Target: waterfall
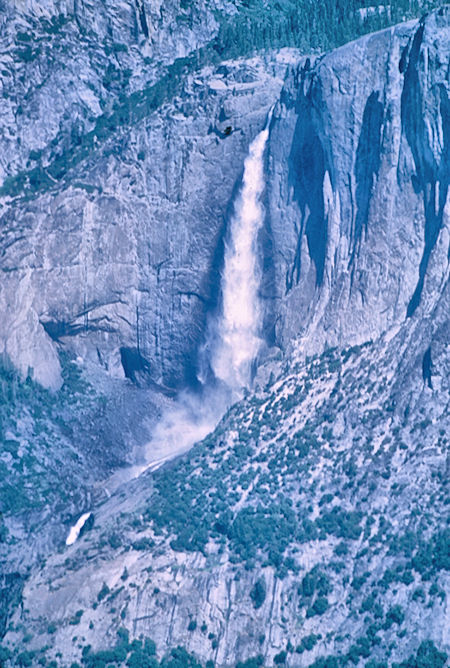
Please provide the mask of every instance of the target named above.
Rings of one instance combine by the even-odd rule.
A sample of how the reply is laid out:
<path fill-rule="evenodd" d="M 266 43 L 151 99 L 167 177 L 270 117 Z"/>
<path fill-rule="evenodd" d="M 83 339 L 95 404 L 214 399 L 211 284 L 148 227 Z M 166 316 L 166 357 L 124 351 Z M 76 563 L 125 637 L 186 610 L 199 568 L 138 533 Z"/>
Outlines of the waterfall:
<path fill-rule="evenodd" d="M 260 200 L 264 190 L 264 153 L 269 134 L 269 127 L 270 115 L 265 127 L 252 142 L 244 166 L 242 185 L 236 203 L 225 248 L 224 265 L 222 276 L 222 309 L 219 317 L 211 329 L 211 334 L 214 339 L 209 345 L 211 352 L 210 364 L 216 378 L 223 382 L 231 391 L 240 391 L 250 383 L 252 365 L 260 349 L 261 343 L 261 308 L 258 293 L 261 275 L 256 246 L 258 233 L 263 224 L 264 212 Z"/>
<path fill-rule="evenodd" d="M 212 431 L 230 404 L 242 395 L 242 390 L 250 385 L 252 366 L 262 345 L 261 318 L 262 311 L 258 295 L 261 272 L 257 249 L 257 238 L 264 221 L 264 211 L 260 200 L 264 190 L 264 154 L 269 134 L 270 112 L 265 128 L 258 134 L 249 147 L 249 153 L 245 161 L 242 182 L 235 204 L 225 245 L 224 264 L 221 279 L 221 309 L 210 318 L 203 350 L 203 364 L 214 373 L 214 382 L 202 381 L 202 391 L 198 394 L 186 391 L 180 394 L 172 406 L 164 412 L 154 430 L 151 441 L 146 448 L 145 465 L 135 466 L 133 475 L 138 475 L 145 470 L 155 470 L 168 460 L 186 451 Z M 203 374 L 204 379 L 209 375 Z"/>

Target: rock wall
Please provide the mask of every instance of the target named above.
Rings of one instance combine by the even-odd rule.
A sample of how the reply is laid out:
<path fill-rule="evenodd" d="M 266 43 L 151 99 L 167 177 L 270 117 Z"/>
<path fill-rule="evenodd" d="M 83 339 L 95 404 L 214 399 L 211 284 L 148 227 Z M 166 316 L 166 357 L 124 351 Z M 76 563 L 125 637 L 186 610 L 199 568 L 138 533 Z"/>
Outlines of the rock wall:
<path fill-rule="evenodd" d="M 447 6 L 418 22 L 411 22 L 357 40 L 311 63 L 308 59 L 290 74 L 275 113 L 271 134 L 269 165 L 269 207 L 267 264 L 271 269 L 264 291 L 268 298 L 268 323 L 275 324 L 275 340 L 284 348 L 298 335 L 304 352 L 321 350 L 326 345 L 342 345 L 377 338 L 382 332 L 419 312 L 421 317 L 430 312 L 448 278 L 449 174 L 449 30 L 450 12 Z"/>
<path fill-rule="evenodd" d="M 264 122 L 268 110 L 279 94 L 286 65 L 282 61 L 258 59 L 187 73 L 183 59 L 215 36 L 214 5 L 199 2 L 187 12 L 174 3 L 129 3 L 95 6 L 88 2 L 17 6 L 7 3 L 1 30 L 6 53 L 2 110 L 4 129 L 2 142 L 1 241 L 0 350 L 25 375 L 30 372 L 41 383 L 54 389 L 60 385 L 59 347 L 63 345 L 85 359 L 95 360 L 113 374 L 175 387 L 195 379 L 197 350 L 204 334 L 206 314 L 217 296 L 221 241 L 230 201 L 240 175 L 249 142 Z M 142 34 L 142 14 L 145 9 L 149 35 Z"/>
<path fill-rule="evenodd" d="M 261 240 L 265 271 L 261 293 L 267 304 L 265 326 L 266 340 L 286 350 L 294 343 L 304 352 L 375 338 L 388 328 L 433 305 L 436 291 L 447 275 L 449 141 L 448 60 L 448 7 L 433 13 L 422 22 L 411 22 L 361 39 L 318 59 L 304 59 L 291 68 L 280 96 L 286 56 L 230 63 L 180 76 L 173 57 L 185 57 L 206 43 L 216 30 L 210 6 L 197 5 L 188 18 L 176 3 L 161 7 L 129 2 L 97 11 L 87 2 L 18 8 L 6 3 L 1 35 L 7 53 L 2 106 L 5 118 L 1 156 L 3 183 L 0 207 L 2 262 L 0 349 L 18 368 L 52 389 L 60 386 L 59 346 L 102 365 L 113 375 L 175 388 L 195 381 L 198 349 L 204 337 L 207 312 L 216 306 L 223 235 L 249 143 L 263 124 L 269 107 L 279 97 L 272 124 L 267 169 L 267 222 Z M 154 30 L 142 33 L 141 9 Z M 180 33 L 174 36 L 173 23 L 180 23 Z"/>

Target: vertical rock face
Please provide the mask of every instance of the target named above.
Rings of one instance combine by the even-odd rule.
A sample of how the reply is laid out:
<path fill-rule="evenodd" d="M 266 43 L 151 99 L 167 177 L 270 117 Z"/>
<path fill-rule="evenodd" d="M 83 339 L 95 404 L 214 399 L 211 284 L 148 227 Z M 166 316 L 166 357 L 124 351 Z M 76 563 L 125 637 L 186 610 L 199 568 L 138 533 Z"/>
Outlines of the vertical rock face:
<path fill-rule="evenodd" d="M 422 316 L 431 312 L 448 277 L 449 175 L 449 10 L 447 6 L 418 22 L 412 22 L 360 39 L 314 61 L 305 60 L 290 76 L 280 99 L 272 129 L 269 167 L 272 274 L 264 292 L 274 296 L 272 309 L 277 341 L 284 347 L 299 333 L 304 350 L 320 350 L 323 346 L 365 341 L 412 316 L 419 310 Z"/>
<path fill-rule="evenodd" d="M 0 214 L 2 263 L 0 349 L 25 376 L 30 371 L 44 386 L 60 386 L 59 343 L 105 367 L 112 374 L 176 387 L 195 380 L 198 348 L 203 339 L 207 312 L 216 305 L 223 235 L 249 143 L 261 128 L 271 103 L 278 98 L 285 65 L 254 60 L 180 75 L 175 58 L 185 57 L 208 42 L 217 30 L 211 3 L 198 3 L 186 13 L 175 3 L 130 2 L 97 8 L 87 2 L 17 5 L 5 2 L 1 35 L 6 56 L 3 76 Z M 303 59 L 289 74 L 272 122 L 267 172 L 267 225 L 261 241 L 265 249 L 263 295 L 267 305 L 265 326 L 267 342 L 286 348 L 300 337 L 302 350 L 320 350 L 326 345 L 363 341 L 433 305 L 440 283 L 446 279 L 449 175 L 448 7 L 419 22 L 413 22 L 358 40 L 320 59 Z"/>
<path fill-rule="evenodd" d="M 61 383 L 57 347 L 62 343 L 78 355 L 104 366 L 111 374 L 176 386 L 196 379 L 196 353 L 203 336 L 206 312 L 216 301 L 221 241 L 228 209 L 249 144 L 278 95 L 285 66 L 274 63 L 267 68 L 262 60 L 225 66 L 215 73 L 211 67 L 190 75 L 178 61 L 205 44 L 215 34 L 214 3 L 198 3 L 186 13 L 177 3 L 130 2 L 96 5 L 86 2 L 20 6 L 6 2 L 2 38 L 6 53 L 2 113 L 4 120 L 1 156 L 1 234 L 0 349 L 24 375 L 30 372 L 38 382 L 55 389 Z"/>

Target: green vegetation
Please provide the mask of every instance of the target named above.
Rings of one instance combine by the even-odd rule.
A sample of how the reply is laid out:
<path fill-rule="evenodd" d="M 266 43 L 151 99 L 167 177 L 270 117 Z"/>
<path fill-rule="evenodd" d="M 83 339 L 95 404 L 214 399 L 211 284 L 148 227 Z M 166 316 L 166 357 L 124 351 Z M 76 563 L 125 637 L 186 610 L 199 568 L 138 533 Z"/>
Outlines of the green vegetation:
<path fill-rule="evenodd" d="M 156 645 L 150 638 L 129 640 L 128 632 L 124 628 L 119 630 L 114 648 L 94 652 L 89 644 L 82 648 L 81 665 L 74 661 L 70 668 L 203 668 L 200 662 L 183 647 L 172 648 L 159 662 L 156 656 Z M 401 663 L 392 663 L 392 668 L 444 668 L 448 658 L 446 653 L 438 650 L 432 641 L 426 640 L 421 643 L 416 653 Z M 337 656 L 319 657 L 309 668 L 342 668 L 350 664 L 356 665 L 361 658 L 366 659 L 370 657 L 372 644 L 369 639 L 360 637 L 345 656 Z M 37 664 L 45 668 L 62 668 L 56 660 L 46 661 L 45 652 L 22 651 L 15 658 L 14 665 L 26 668 Z M 263 668 L 265 659 L 260 655 L 237 663 L 235 668 Z M 304 639 L 295 652 L 310 651 L 321 637 L 313 634 Z M 292 648 L 289 644 L 287 648 L 274 656 L 274 665 L 284 665 Z M 387 663 L 371 660 L 365 664 L 367 668 L 386 668 Z M 0 661 L 6 661 L 12 658 L 11 651 L 0 647 Z M 209 659 L 204 668 L 213 668 L 215 663 Z"/>
<path fill-rule="evenodd" d="M 381 374 L 378 389 L 373 380 L 374 372 L 363 360 L 369 346 L 360 346 L 345 351 L 331 350 L 306 361 L 272 391 L 269 385 L 263 395 L 233 406 L 213 434 L 181 460 L 153 475 L 154 494 L 148 500 L 143 527 L 153 528 L 155 536 L 167 536 L 173 550 L 200 551 L 208 558 L 211 541 L 223 553 L 226 546 L 232 565 L 250 570 L 271 567 L 276 576 L 283 579 L 289 571 L 296 582 L 289 597 L 298 601 L 300 619 L 318 618 L 328 612 L 336 585 L 348 591 L 344 605 L 361 627 L 361 632 L 341 654 L 318 660 L 316 666 L 343 666 L 369 660 L 375 652 L 388 660 L 393 649 L 385 643 L 387 633 L 402 639 L 406 633 L 409 608 L 392 604 L 391 594 L 400 590 L 416 604 L 439 605 L 445 596 L 438 579 L 441 571 L 448 569 L 448 531 L 437 514 L 426 518 L 414 505 L 423 503 L 423 488 L 411 487 L 407 518 L 395 526 L 408 527 L 403 533 L 390 522 L 396 511 L 398 484 L 381 476 L 391 459 L 410 451 L 402 446 L 407 440 L 408 424 L 392 423 L 392 435 L 387 432 L 374 453 L 371 435 L 380 426 L 379 412 L 361 407 L 360 422 L 348 426 L 353 432 L 352 446 L 344 449 L 335 434 L 333 416 L 346 409 L 342 388 L 353 398 L 370 388 L 372 392 L 389 392 Z M 298 544 L 326 541 L 339 561 L 325 562 L 306 573 L 301 571 L 295 557 Z M 293 422 L 290 417 L 294 409 L 299 416 L 304 402 L 315 401 L 314 392 L 320 393 L 324 383 L 331 390 L 312 420 L 306 408 L 304 419 Z M 254 606 L 260 608 L 265 598 L 265 580 L 259 576 L 248 594 Z M 377 509 L 378 487 L 385 484 L 393 487 L 385 515 Z M 311 651 L 321 639 L 318 634 L 307 635 L 294 650 L 299 654 Z M 386 567 L 381 574 L 371 566 L 377 553 Z M 431 489 L 436 499 L 444 481 L 436 476 Z M 418 578 L 430 583 L 426 592 L 416 586 Z M 323 463 L 320 478 L 313 477 L 318 460 Z"/>
<path fill-rule="evenodd" d="M 411 655 L 409 659 L 399 664 L 393 663 L 391 668 L 443 668 L 447 663 L 448 656 L 445 652 L 441 652 L 437 649 L 432 641 L 428 640 L 421 643 L 415 656 Z"/>
<path fill-rule="evenodd" d="M 390 11 L 368 12 L 364 19 L 358 11 L 363 7 L 379 4 L 362 0 L 350 0 L 346 2 L 339 0 L 325 0 L 319 3 L 312 0 L 279 0 L 275 3 L 270 3 L 263 0 L 244 0 L 239 7 L 239 12 L 232 20 L 222 19 L 221 28 L 215 42 L 215 48 L 224 58 L 237 57 L 258 51 L 278 48 L 286 46 L 296 47 L 307 53 L 313 51 L 326 51 L 358 37 L 368 32 L 372 32 L 420 14 L 440 4 L 434 1 L 398 0 L 390 6 Z"/>
<path fill-rule="evenodd" d="M 260 608 L 263 604 L 265 600 L 266 596 L 266 588 L 265 579 L 262 577 L 257 580 L 252 589 L 250 593 L 250 597 L 251 597 L 253 604 L 256 609 Z"/>
<path fill-rule="evenodd" d="M 319 597 L 315 599 L 315 600 L 312 606 L 307 609 L 306 616 L 307 618 L 315 616 L 319 616 L 325 613 L 329 607 L 327 597 Z"/>
<path fill-rule="evenodd" d="M 59 392 L 49 392 L 33 381 L 31 369 L 27 378 L 23 380 L 5 359 L 0 366 L 0 456 L 0 507 L 0 543 L 10 540 L 4 521 L 10 516 L 24 511 L 37 510 L 57 503 L 66 502 L 85 487 L 87 481 L 81 477 L 86 475 L 80 470 L 81 455 L 72 441 L 72 436 L 76 429 L 83 430 L 83 422 L 91 411 L 97 410 L 103 399 L 83 380 L 80 368 L 66 354 L 61 357 L 63 385 Z M 61 486 L 62 474 L 67 481 Z M 70 424 L 66 419 L 70 413 Z M 44 469 L 47 475 L 42 475 Z"/>
<path fill-rule="evenodd" d="M 307 606 L 306 617 L 308 618 L 324 614 L 328 608 L 328 602 L 327 595 L 333 590 L 327 575 L 317 567 L 316 567 L 303 577 L 299 590 L 300 597 L 300 606 Z"/>
<path fill-rule="evenodd" d="M 81 618 L 83 614 L 83 610 L 78 610 L 73 617 L 69 620 L 69 624 L 74 625 L 78 625 L 80 622 Z"/>
<path fill-rule="evenodd" d="M 10 650 L 4 647 L 1 647 L 0 645 L 0 661 L 3 662 L 7 661 L 8 660 L 12 657 L 12 654 Z"/>
<path fill-rule="evenodd" d="M 260 654 L 259 656 L 250 658 L 245 661 L 237 663 L 236 668 L 259 668 L 263 666 L 263 658 Z"/>
<path fill-rule="evenodd" d="M 405 615 L 403 610 L 400 605 L 395 605 L 388 610 L 383 627 L 386 630 L 390 628 L 394 623 L 399 625 L 403 623 Z"/>
<path fill-rule="evenodd" d="M 98 594 L 97 595 L 97 601 L 100 602 L 110 593 L 110 589 L 106 583 L 103 583 L 102 587 Z"/>
<path fill-rule="evenodd" d="M 63 148 L 54 154 L 48 167 L 44 169 L 40 164 L 28 171 L 23 171 L 14 176 L 7 177 L 0 189 L 0 196 L 16 197 L 23 194 L 30 196 L 49 189 L 65 178 L 69 171 L 89 156 L 97 142 L 103 142 L 121 127 L 134 125 L 157 109 L 165 102 L 181 92 L 185 75 L 191 70 L 197 58 L 192 56 L 187 58 L 179 58 L 173 63 L 155 84 L 129 95 L 120 94 L 116 102 L 113 112 L 98 117 L 94 129 L 87 133 L 76 136 L 75 145 Z M 104 84 L 109 87 L 120 78 L 121 86 L 125 86 L 122 71 L 108 69 L 105 75 Z M 60 143 L 57 138 L 56 144 Z"/>
<path fill-rule="evenodd" d="M 319 633 L 318 635 L 314 634 L 310 634 L 302 639 L 301 643 L 297 646 L 295 651 L 300 654 L 306 651 L 309 651 L 313 649 L 322 636 Z"/>
<path fill-rule="evenodd" d="M 160 665 L 156 658 L 156 648 L 154 643 L 151 639 L 137 640 L 129 641 L 129 635 L 127 629 L 119 629 L 117 636 L 117 641 L 116 646 L 112 649 L 93 652 L 89 645 L 85 646 L 82 652 L 82 662 L 83 668 L 106 668 L 106 666 L 120 666 L 124 664 L 130 668 L 156 668 Z"/>
<path fill-rule="evenodd" d="M 274 664 L 277 665 L 284 665 L 286 661 L 287 657 L 287 652 L 284 650 L 274 656 Z"/>
<path fill-rule="evenodd" d="M 119 629 L 115 648 L 94 652 L 89 645 L 85 646 L 82 651 L 82 668 L 109 668 L 123 666 L 130 668 L 202 668 L 200 663 L 182 647 L 173 648 L 160 662 L 156 657 L 156 647 L 154 642 L 148 638 L 130 641 L 128 631 L 124 629 Z"/>
<path fill-rule="evenodd" d="M 338 507 L 334 507 L 330 512 L 323 512 L 317 522 L 317 526 L 326 534 L 331 534 L 339 538 L 346 538 L 352 540 L 357 540 L 362 532 L 360 525 L 363 515 L 359 512 L 347 512 L 342 510 Z"/>
<path fill-rule="evenodd" d="M 339 591 L 339 604 L 355 622 L 356 636 L 338 641 L 334 656 L 320 658 L 313 665 L 330 668 L 369 663 L 374 668 L 392 664 L 393 642 L 399 643 L 408 631 L 411 612 L 416 619 L 419 607 L 434 607 L 441 612 L 445 595 L 441 575 L 449 569 L 449 533 L 445 518 L 445 476 L 437 475 L 435 463 L 427 486 L 420 484 L 427 466 L 422 450 L 434 443 L 433 461 L 447 443 L 445 434 L 436 435 L 429 426 L 417 455 L 423 465 L 418 468 L 409 437 L 410 425 L 403 415 L 393 415 L 389 428 L 380 434 L 380 413 L 371 406 L 366 407 L 368 390 L 384 401 L 389 389 L 383 376 L 367 362 L 376 356 L 370 344 L 343 351 L 332 349 L 289 370 L 263 392 L 232 406 L 214 433 L 181 458 L 152 474 L 148 489 L 143 482 L 142 506 L 109 526 L 99 538 L 103 550 L 146 550 L 156 555 L 172 549 L 204 554 L 205 572 L 215 568 L 218 559 L 226 560 L 237 581 L 246 577 L 246 601 L 262 614 L 268 577 L 284 578 L 285 604 L 298 618 L 298 635 L 286 639 L 277 657 L 280 666 L 294 650 L 302 664 L 308 665 L 308 652 L 322 650 L 332 637 L 324 629 Z M 88 648 L 83 651 L 82 668 L 199 665 L 185 650 L 175 649 L 160 662 L 145 639 L 129 642 L 126 631 L 119 636 L 117 646 L 99 653 Z M 127 618 L 122 603 L 134 585 L 125 568 L 120 584 L 111 592 L 104 583 L 93 606 L 104 606 L 118 617 Z M 402 666 L 442 667 L 440 650 L 427 644 Z M 64 371 L 68 402 L 77 400 L 74 389 L 89 393 L 77 366 L 72 364 Z M 218 647 L 221 638 L 191 614 L 184 626 L 192 635 L 201 634 L 211 642 L 211 653 Z M 309 571 L 302 569 L 298 553 L 310 550 L 329 556 Z M 8 461 L 15 462 L 24 441 L 12 432 L 5 441 Z M 148 567 L 148 590 L 163 601 L 165 587 Z M 401 486 L 397 473 L 409 479 L 407 505 L 397 493 Z M 346 422 L 345 438 L 340 437 L 334 420 L 340 414 Z M 6 382 L 4 392 L 18 396 L 23 391 Z M 261 665 L 257 656 L 242 664 L 248 668 Z M 362 395 L 364 400 L 355 419 L 353 409 Z M 393 473 L 388 480 L 381 475 L 388 465 Z M 378 501 L 381 493 L 387 501 L 381 512 Z M 77 624 L 81 610 L 66 623 Z M 338 642 L 346 642 L 340 653 Z M 400 607 L 395 601 L 407 601 Z"/>

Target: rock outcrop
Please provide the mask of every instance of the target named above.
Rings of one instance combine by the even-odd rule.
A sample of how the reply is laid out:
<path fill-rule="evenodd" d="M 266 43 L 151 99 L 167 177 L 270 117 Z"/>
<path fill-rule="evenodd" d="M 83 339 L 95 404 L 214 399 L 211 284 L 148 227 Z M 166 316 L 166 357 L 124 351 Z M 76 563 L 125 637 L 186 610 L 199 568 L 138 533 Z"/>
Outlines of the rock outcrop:
<path fill-rule="evenodd" d="M 60 369 L 57 352 L 60 344 L 86 359 L 96 361 L 116 376 L 148 379 L 174 388 L 196 379 L 196 352 L 202 340 L 206 315 L 217 295 L 222 238 L 230 200 L 240 175 L 247 148 L 279 94 L 286 66 L 282 57 L 224 64 L 216 71 L 211 67 L 190 74 L 188 57 L 214 36 L 213 7 L 197 3 L 185 22 L 177 3 L 152 4 L 145 12 L 152 37 L 142 39 L 139 14 L 147 4 L 130 2 L 102 6 L 100 11 L 89 3 L 40 7 L 38 15 L 28 7 L 13 11 L 7 2 L 2 36 L 6 57 L 3 96 L 1 240 L 2 258 L 0 349 L 24 375 L 28 373 L 50 389 L 60 386 Z"/>
<path fill-rule="evenodd" d="M 325 345 L 345 345 L 377 338 L 381 333 L 417 314 L 421 318 L 430 316 L 448 279 L 450 139 L 449 103 L 449 10 L 448 5 L 419 22 L 412 22 L 362 38 L 312 62 L 306 61 L 290 74 L 274 116 L 268 171 L 270 212 L 267 235 L 267 280 L 265 294 L 274 301 L 267 307 L 275 327 L 274 339 L 285 349 L 299 335 L 304 352 L 320 352 Z"/>

